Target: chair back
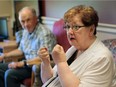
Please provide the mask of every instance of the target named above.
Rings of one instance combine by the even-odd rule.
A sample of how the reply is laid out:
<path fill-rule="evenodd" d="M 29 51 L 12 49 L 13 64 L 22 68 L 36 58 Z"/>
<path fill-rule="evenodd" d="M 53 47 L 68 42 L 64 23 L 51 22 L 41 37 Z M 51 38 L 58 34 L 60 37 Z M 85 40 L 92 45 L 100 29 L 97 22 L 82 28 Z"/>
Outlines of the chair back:
<path fill-rule="evenodd" d="M 57 42 L 59 45 L 63 46 L 65 53 L 70 46 L 71 46 L 68 41 L 66 32 L 63 28 L 64 23 L 63 19 L 59 19 L 61 20 L 56 21 L 53 26 L 53 34 L 56 36 Z"/>
<path fill-rule="evenodd" d="M 112 52 L 115 63 L 116 63 L 116 39 L 115 38 L 113 39 L 107 39 L 102 41 L 109 49 L 111 52 Z"/>

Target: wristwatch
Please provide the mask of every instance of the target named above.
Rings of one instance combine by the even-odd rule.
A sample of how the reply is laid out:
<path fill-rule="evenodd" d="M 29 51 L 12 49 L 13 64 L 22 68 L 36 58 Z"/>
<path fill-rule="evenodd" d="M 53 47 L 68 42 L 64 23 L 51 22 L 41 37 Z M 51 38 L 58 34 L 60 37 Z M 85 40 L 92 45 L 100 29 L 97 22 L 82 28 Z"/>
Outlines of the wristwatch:
<path fill-rule="evenodd" d="M 27 61 L 25 60 L 23 60 L 24 64 L 24 66 L 28 66 L 27 63 Z"/>

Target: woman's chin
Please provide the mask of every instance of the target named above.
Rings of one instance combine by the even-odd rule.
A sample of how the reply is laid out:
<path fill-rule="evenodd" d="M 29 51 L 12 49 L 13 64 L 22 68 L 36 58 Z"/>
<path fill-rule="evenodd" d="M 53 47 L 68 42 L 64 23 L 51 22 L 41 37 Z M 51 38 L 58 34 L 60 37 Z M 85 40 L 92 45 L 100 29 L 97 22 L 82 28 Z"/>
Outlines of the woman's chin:
<path fill-rule="evenodd" d="M 75 46 L 75 43 L 74 42 L 70 42 L 69 41 L 70 45 Z"/>

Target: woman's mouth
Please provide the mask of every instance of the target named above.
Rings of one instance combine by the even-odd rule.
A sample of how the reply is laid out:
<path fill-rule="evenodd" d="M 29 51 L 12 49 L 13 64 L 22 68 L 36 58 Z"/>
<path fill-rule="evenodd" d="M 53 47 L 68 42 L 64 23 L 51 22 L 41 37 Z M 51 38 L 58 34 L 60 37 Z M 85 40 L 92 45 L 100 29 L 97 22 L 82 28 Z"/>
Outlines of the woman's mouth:
<path fill-rule="evenodd" d="M 74 40 L 76 38 L 70 37 L 70 40 Z"/>

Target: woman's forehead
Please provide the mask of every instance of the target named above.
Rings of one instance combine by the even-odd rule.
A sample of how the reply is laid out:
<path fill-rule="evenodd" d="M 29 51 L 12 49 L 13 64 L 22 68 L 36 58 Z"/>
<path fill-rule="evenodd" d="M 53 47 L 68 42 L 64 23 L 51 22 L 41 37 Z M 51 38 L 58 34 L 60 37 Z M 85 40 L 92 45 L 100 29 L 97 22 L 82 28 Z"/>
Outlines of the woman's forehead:
<path fill-rule="evenodd" d="M 83 24 L 81 20 L 81 17 L 78 15 L 77 15 L 73 16 L 73 17 L 68 19 L 65 23 L 70 24 Z"/>

